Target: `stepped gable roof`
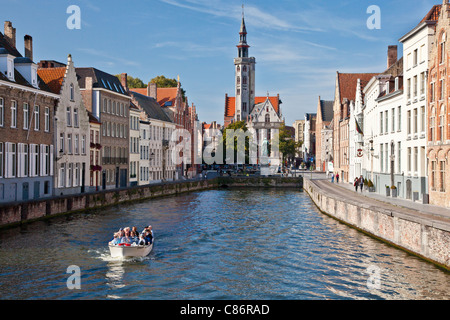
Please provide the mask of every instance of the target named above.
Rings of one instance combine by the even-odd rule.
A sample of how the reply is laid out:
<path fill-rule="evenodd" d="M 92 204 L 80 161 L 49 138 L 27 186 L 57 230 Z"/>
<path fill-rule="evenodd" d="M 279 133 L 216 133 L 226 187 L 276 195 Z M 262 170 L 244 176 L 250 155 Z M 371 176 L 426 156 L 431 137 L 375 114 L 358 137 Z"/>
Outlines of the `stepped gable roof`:
<path fill-rule="evenodd" d="M 38 70 L 38 74 L 40 78 L 44 81 L 53 93 L 58 94 L 60 93 L 63 80 L 65 75 L 66 69 L 67 68 L 61 67 L 57 68 L 39 68 Z"/>
<path fill-rule="evenodd" d="M 426 21 L 437 21 L 439 17 L 442 6 L 443 5 L 434 5 L 430 11 L 427 14 L 420 22 L 419 25 Z"/>
<path fill-rule="evenodd" d="M 154 98 L 135 92 L 131 91 L 130 93 L 133 98 L 141 109 L 145 112 L 150 119 L 154 119 L 169 122 L 173 122 L 170 118 L 164 111 L 161 106 Z"/>

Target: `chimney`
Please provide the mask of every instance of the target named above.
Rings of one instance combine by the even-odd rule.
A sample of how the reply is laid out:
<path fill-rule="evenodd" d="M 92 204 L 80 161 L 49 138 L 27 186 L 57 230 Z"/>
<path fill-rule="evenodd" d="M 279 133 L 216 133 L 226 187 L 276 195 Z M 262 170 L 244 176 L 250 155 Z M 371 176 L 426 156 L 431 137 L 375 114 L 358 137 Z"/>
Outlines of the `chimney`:
<path fill-rule="evenodd" d="M 25 35 L 24 40 L 25 53 L 25 57 L 26 57 L 33 61 L 33 41 L 31 36 L 29 35 Z"/>
<path fill-rule="evenodd" d="M 8 21 L 5 21 L 4 26 L 4 34 L 9 43 L 12 47 L 16 48 L 16 29 L 12 27 L 12 22 Z"/>
<path fill-rule="evenodd" d="M 393 46 L 388 46 L 388 52 L 387 63 L 387 67 L 388 69 L 394 64 L 397 62 L 398 54 L 397 49 L 397 45 L 391 45 Z"/>
<path fill-rule="evenodd" d="M 157 84 L 155 83 L 148 83 L 147 90 L 147 96 L 154 98 L 156 101 L 157 99 Z"/>
<path fill-rule="evenodd" d="M 100 119 L 99 112 L 100 114 L 100 110 L 95 110 L 92 108 L 96 106 L 93 106 L 93 78 L 91 77 L 86 77 L 85 80 L 85 88 L 83 96 L 86 109 L 90 112 L 98 119 Z"/>
<path fill-rule="evenodd" d="M 121 76 L 121 83 L 123 87 L 128 94 L 129 90 L 127 83 L 127 73 L 122 73 Z"/>

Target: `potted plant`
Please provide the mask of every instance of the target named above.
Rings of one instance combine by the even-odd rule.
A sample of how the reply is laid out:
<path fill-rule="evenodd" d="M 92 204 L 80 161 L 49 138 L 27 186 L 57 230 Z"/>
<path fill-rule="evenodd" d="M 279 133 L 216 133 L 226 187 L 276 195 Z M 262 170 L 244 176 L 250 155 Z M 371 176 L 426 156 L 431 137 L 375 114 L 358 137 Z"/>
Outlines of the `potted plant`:
<path fill-rule="evenodd" d="M 389 197 L 390 195 L 390 187 L 386 185 L 385 184 L 386 192 L 386 196 Z"/>
<path fill-rule="evenodd" d="M 369 192 L 375 192 L 375 188 L 372 181 L 369 179 L 368 182 L 367 186 L 369 190 Z"/>
<path fill-rule="evenodd" d="M 395 186 L 391 186 L 392 197 L 395 198 L 397 197 L 397 187 Z"/>

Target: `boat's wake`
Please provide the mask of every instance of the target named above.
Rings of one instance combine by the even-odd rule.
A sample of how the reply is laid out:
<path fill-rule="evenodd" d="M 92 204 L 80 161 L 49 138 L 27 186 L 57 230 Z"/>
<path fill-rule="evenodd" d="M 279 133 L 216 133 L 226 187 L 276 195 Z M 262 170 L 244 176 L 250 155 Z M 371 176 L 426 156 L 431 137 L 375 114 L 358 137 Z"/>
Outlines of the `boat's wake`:
<path fill-rule="evenodd" d="M 112 257 L 109 250 L 105 249 L 106 250 L 99 250 L 91 249 L 87 252 L 95 257 L 94 258 L 101 260 L 105 262 L 140 262 L 148 260 L 152 260 L 155 258 L 150 255 L 143 257 Z"/>

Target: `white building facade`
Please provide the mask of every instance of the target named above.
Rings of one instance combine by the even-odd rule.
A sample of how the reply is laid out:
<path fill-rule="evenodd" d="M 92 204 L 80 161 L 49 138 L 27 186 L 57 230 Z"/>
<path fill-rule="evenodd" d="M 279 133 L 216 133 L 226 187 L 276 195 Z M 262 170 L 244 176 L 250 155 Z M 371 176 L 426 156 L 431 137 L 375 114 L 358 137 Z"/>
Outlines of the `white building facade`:
<path fill-rule="evenodd" d="M 434 29 L 435 21 L 425 21 L 409 32 L 399 40 L 403 45 L 403 52 L 405 60 L 404 67 L 405 91 L 403 106 L 405 106 L 402 119 L 405 132 L 403 147 L 402 171 L 404 172 L 406 188 L 404 198 L 412 200 L 424 200 L 424 195 L 428 195 L 427 158 L 426 154 L 427 136 L 427 100 L 428 92 L 427 88 L 428 66 L 429 59 L 428 54 L 431 49 L 434 37 Z"/>

